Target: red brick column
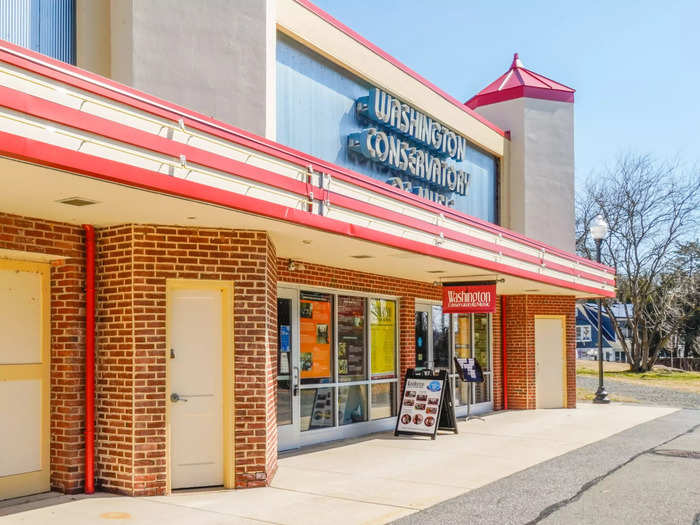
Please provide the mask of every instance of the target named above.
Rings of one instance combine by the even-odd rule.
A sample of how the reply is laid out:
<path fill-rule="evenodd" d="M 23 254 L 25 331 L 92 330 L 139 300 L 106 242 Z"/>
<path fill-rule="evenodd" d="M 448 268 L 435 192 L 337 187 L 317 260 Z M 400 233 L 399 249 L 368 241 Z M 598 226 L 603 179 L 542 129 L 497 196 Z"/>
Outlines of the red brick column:
<path fill-rule="evenodd" d="M 51 343 L 50 454 L 51 488 L 66 493 L 80 492 L 83 486 L 84 440 L 84 237 L 81 227 L 63 223 L 0 213 L 0 248 L 33 254 L 50 255 L 53 259 L 50 274 L 51 296 Z"/>
<path fill-rule="evenodd" d="M 404 296 L 399 299 L 399 350 L 400 376 L 401 378 L 398 395 L 400 396 L 403 389 L 403 382 L 407 369 L 416 367 L 415 342 L 415 297 L 408 297 Z"/>
<path fill-rule="evenodd" d="M 507 347 L 508 363 L 508 395 L 509 409 L 536 409 L 535 352 L 535 315 L 566 315 L 566 360 L 567 372 L 566 383 L 568 408 L 576 408 L 575 346 L 575 298 L 571 296 L 520 295 L 522 296 L 508 296 L 506 311 Z"/>
<path fill-rule="evenodd" d="M 503 401 L 503 387 L 502 383 L 503 375 L 502 346 L 501 348 L 501 296 L 497 296 L 496 301 L 496 309 L 492 316 L 492 361 L 493 393 L 492 391 L 494 410 L 502 410 L 504 406 Z"/>
<path fill-rule="evenodd" d="M 163 494 L 167 490 L 166 393 L 166 279 L 230 280 L 234 282 L 233 336 L 234 340 L 234 384 L 235 480 L 237 487 L 267 485 L 276 467 L 277 445 L 275 399 L 276 375 L 276 257 L 273 246 L 265 232 L 140 225 L 127 225 L 102 230 L 98 232 L 98 444 L 98 477 L 103 489 L 135 495 Z"/>

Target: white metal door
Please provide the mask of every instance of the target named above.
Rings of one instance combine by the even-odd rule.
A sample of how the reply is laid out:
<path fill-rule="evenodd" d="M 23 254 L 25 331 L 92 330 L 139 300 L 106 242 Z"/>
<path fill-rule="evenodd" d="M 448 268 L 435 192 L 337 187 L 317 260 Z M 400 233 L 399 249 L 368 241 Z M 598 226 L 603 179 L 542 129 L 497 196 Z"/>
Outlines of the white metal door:
<path fill-rule="evenodd" d="M 299 290 L 280 288 L 278 292 L 278 327 L 277 399 L 278 447 L 279 451 L 300 448 L 300 403 L 299 388 L 300 380 L 299 357 Z"/>
<path fill-rule="evenodd" d="M 557 318 L 535 317 L 535 351 L 536 373 L 536 408 L 564 408 L 564 358 L 563 353 L 564 343 L 563 339 L 564 327 L 564 318 Z"/>
<path fill-rule="evenodd" d="M 193 288 L 189 289 L 172 289 L 170 297 L 170 391 L 169 396 L 171 428 L 171 488 L 223 485 L 223 395 L 222 391 L 223 341 L 222 289 Z"/>

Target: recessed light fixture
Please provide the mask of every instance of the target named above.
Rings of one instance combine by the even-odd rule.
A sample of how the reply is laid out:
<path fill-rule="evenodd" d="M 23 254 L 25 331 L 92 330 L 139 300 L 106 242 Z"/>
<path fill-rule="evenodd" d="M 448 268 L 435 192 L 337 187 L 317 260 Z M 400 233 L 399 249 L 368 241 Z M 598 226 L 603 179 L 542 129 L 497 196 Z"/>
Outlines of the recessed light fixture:
<path fill-rule="evenodd" d="M 306 245 L 309 245 L 313 242 L 310 240 L 302 240 L 301 242 Z"/>
<path fill-rule="evenodd" d="M 56 201 L 56 202 L 68 205 L 80 207 L 85 206 L 96 204 L 99 202 L 97 201 L 76 196 L 67 198 Z"/>
<path fill-rule="evenodd" d="M 432 274 L 446 273 L 445 272 L 444 270 L 430 270 L 426 272 Z"/>
<path fill-rule="evenodd" d="M 351 255 L 350 257 L 357 259 L 366 259 L 373 258 L 373 256 L 369 255 Z"/>
<path fill-rule="evenodd" d="M 187 216 L 186 219 L 191 220 L 193 220 L 197 218 L 196 216 Z"/>
<path fill-rule="evenodd" d="M 538 292 L 541 290 L 537 289 L 526 289 L 523 291 L 528 292 Z"/>

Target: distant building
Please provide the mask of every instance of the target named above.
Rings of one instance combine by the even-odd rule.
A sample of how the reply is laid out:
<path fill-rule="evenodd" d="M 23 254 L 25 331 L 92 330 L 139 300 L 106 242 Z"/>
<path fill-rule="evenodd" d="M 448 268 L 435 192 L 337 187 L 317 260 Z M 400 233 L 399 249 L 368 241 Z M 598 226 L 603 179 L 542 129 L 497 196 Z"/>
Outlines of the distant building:
<path fill-rule="evenodd" d="M 576 303 L 576 339 L 577 359 L 597 359 L 598 339 L 598 307 L 596 303 Z M 604 309 L 602 313 L 601 322 L 603 357 L 606 361 L 626 362 L 626 355 L 616 335 L 611 319 Z M 627 316 L 625 306 L 631 315 L 632 305 L 614 304 L 611 308 L 622 329 L 623 334 L 628 338 Z"/>

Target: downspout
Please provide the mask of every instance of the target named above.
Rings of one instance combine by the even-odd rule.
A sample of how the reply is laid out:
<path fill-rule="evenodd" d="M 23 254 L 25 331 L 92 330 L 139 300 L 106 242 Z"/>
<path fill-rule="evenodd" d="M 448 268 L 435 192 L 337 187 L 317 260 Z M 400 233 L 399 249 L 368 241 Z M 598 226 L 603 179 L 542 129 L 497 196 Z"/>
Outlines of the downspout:
<path fill-rule="evenodd" d="M 83 225 L 85 233 L 86 298 L 85 303 L 86 336 L 85 351 L 85 488 L 85 494 L 94 494 L 94 379 L 95 357 L 95 245 L 94 228 L 90 225 Z"/>
<path fill-rule="evenodd" d="M 503 406 L 504 410 L 508 410 L 508 393 L 507 370 L 506 334 L 506 295 L 501 295 L 501 310 L 500 314 L 501 322 L 501 334 L 502 368 L 503 401 Z"/>

